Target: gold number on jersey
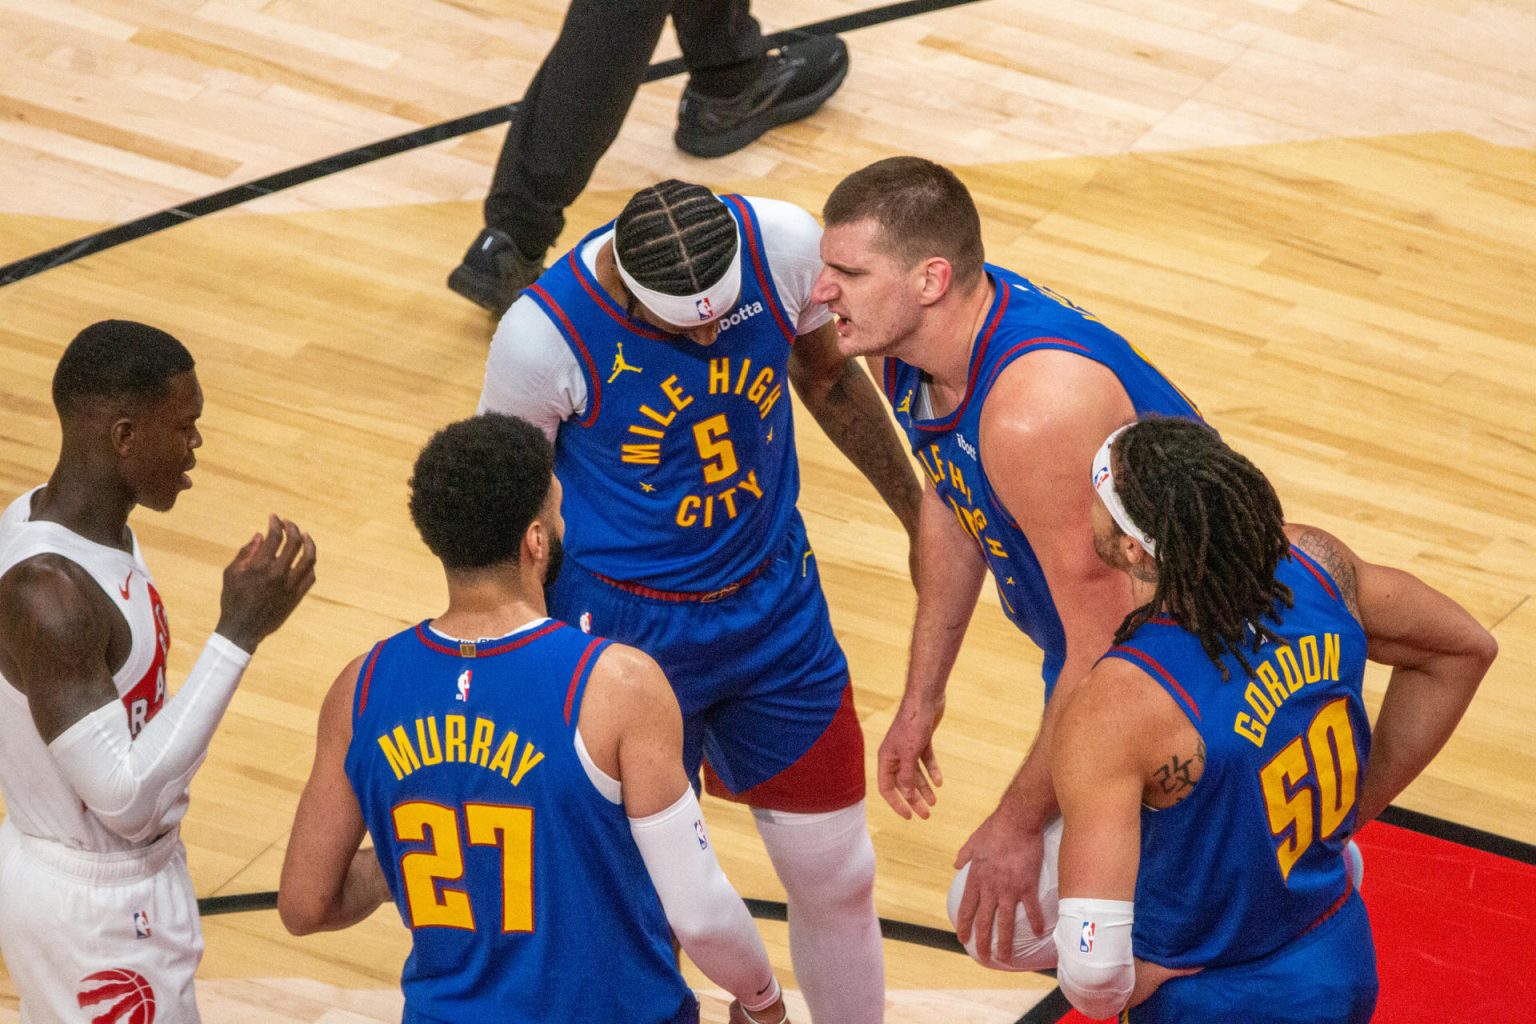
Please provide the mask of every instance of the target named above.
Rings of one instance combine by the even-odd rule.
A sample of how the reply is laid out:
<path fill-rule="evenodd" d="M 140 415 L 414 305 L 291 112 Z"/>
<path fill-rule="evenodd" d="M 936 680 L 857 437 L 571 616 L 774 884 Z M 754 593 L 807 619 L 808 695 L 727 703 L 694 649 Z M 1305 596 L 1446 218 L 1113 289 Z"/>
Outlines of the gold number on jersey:
<path fill-rule="evenodd" d="M 1343 823 L 1357 800 L 1358 756 L 1346 698 L 1337 698 L 1317 713 L 1305 734 L 1289 742 L 1259 773 L 1272 834 L 1280 840 L 1275 852 L 1282 875 L 1287 882 L 1293 866 L 1316 839 L 1332 836 Z"/>
<path fill-rule="evenodd" d="M 445 927 L 474 930 L 475 923 L 468 892 L 448 885 L 463 880 L 464 868 L 458 813 L 454 808 L 425 801 L 409 801 L 396 806 L 392 813 L 397 842 L 424 842 L 431 831 L 431 848 L 407 853 L 401 857 L 401 875 L 406 894 L 411 928 Z M 533 932 L 533 809 L 525 807 L 476 803 L 464 805 L 464 813 L 470 845 L 501 847 L 502 852 L 503 932 Z"/>
<path fill-rule="evenodd" d="M 729 425 L 725 416 L 720 414 L 693 425 L 693 433 L 699 454 L 704 463 L 703 472 L 705 482 L 712 484 L 729 478 L 738 472 L 738 463 L 733 444 L 729 438 Z"/>

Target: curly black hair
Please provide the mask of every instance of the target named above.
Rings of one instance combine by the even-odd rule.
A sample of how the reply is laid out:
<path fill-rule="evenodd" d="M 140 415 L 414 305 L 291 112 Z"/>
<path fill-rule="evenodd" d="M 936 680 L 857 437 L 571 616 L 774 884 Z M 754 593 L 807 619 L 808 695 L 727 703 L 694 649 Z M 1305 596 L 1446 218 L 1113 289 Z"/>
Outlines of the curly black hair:
<path fill-rule="evenodd" d="M 78 411 L 84 401 L 94 398 L 111 398 L 153 403 L 168 395 L 171 379 L 194 368 L 194 359 L 184 345 L 166 331 L 130 320 L 104 320 L 84 328 L 66 347 L 55 370 L 52 382 L 52 400 L 61 419 Z"/>
<path fill-rule="evenodd" d="M 738 254 L 738 233 L 735 220 L 723 202 L 706 187 L 670 179 L 641 190 L 630 199 L 617 219 L 614 240 L 616 255 L 626 271 L 640 284 L 667 295 L 690 295 L 707 290 L 723 278 Z"/>
<path fill-rule="evenodd" d="M 1289 548 L 1281 502 L 1269 481 L 1251 461 L 1232 449 L 1208 425 L 1188 419 L 1155 417 L 1134 424 L 1116 439 L 1112 454 L 1116 489 L 1130 518 L 1152 538 L 1156 549 L 1157 585 L 1151 602 L 1129 614 L 1116 632 L 1115 643 L 1123 643 L 1151 616 L 1162 610 L 1198 637 L 1207 656 L 1229 677 L 1220 657 L 1230 651 L 1249 677 L 1253 670 L 1245 654 L 1267 643 L 1283 642 L 1264 619 L 1294 605 L 1291 589 L 1274 577 Z"/>
<path fill-rule="evenodd" d="M 540 429 L 517 417 L 488 413 L 450 424 L 436 433 L 418 455 L 411 478 L 409 508 L 413 521 L 427 547 L 450 569 L 478 569 L 518 559 L 523 536 L 539 512 L 551 488 L 554 450 Z"/>

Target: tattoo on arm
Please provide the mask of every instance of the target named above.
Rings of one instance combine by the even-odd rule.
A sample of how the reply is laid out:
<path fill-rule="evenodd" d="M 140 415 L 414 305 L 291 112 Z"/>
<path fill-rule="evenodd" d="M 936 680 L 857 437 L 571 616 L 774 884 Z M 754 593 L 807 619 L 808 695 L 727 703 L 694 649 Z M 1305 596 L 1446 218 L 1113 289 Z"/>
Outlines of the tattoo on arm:
<path fill-rule="evenodd" d="M 1336 546 L 1331 538 L 1317 530 L 1308 528 L 1295 540 L 1296 545 L 1319 562 L 1334 580 L 1346 605 L 1355 617 L 1359 619 L 1357 575 L 1353 560 Z"/>
<path fill-rule="evenodd" d="M 844 360 L 836 380 L 818 395 L 810 388 L 801 389 L 801 396 L 823 430 L 838 448 L 871 483 L 886 503 L 910 531 L 915 530 L 922 491 L 915 472 L 894 429 L 885 413 L 882 401 L 869 379 L 852 360 Z"/>
<path fill-rule="evenodd" d="M 1172 755 L 1167 763 L 1158 767 L 1153 774 L 1161 795 L 1172 798 L 1167 806 L 1178 803 L 1190 793 L 1203 774 L 1206 758 L 1206 749 L 1202 740 L 1197 738 L 1197 748 L 1193 757 L 1184 760 L 1176 753 Z"/>

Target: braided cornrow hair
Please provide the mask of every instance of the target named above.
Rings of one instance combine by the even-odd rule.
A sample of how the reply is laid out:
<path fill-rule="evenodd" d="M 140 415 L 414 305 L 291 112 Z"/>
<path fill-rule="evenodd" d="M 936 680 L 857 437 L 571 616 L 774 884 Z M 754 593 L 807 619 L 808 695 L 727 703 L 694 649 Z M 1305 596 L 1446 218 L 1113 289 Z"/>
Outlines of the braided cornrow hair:
<path fill-rule="evenodd" d="M 704 291 L 724 278 L 737 254 L 738 244 L 736 222 L 725 205 L 706 187 L 671 179 L 638 191 L 625 206 L 616 222 L 615 251 L 625 270 L 642 285 L 667 295 L 690 295 Z"/>
<path fill-rule="evenodd" d="M 1113 451 L 1115 488 L 1130 518 L 1147 532 L 1156 546 L 1157 586 L 1151 602 L 1128 615 L 1116 632 L 1115 643 L 1122 643 L 1155 613 L 1163 610 L 1198 637 L 1206 654 L 1221 668 L 1224 682 L 1230 676 L 1220 657 L 1231 651 L 1250 678 L 1253 671 L 1246 654 L 1269 642 L 1283 642 L 1264 621 L 1278 603 L 1289 609 L 1295 603 L 1290 588 L 1275 578 L 1276 567 L 1289 551 L 1281 504 L 1270 482 L 1247 458 L 1228 447 L 1212 429 L 1194 420 L 1154 417 L 1133 425 L 1117 438 Z"/>

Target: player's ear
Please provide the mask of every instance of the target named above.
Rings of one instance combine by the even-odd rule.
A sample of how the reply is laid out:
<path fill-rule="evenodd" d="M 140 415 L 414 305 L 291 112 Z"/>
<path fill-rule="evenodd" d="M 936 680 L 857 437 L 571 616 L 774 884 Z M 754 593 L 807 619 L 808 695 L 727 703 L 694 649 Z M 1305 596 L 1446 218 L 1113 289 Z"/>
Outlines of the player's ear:
<path fill-rule="evenodd" d="M 941 257 L 931 257 L 919 263 L 919 301 L 924 305 L 929 305 L 941 299 L 947 292 L 952 282 L 953 271 L 949 261 Z"/>
<path fill-rule="evenodd" d="M 125 415 L 114 420 L 109 427 L 109 436 L 114 452 L 121 458 L 129 456 L 132 452 L 138 436 L 133 420 Z"/>

